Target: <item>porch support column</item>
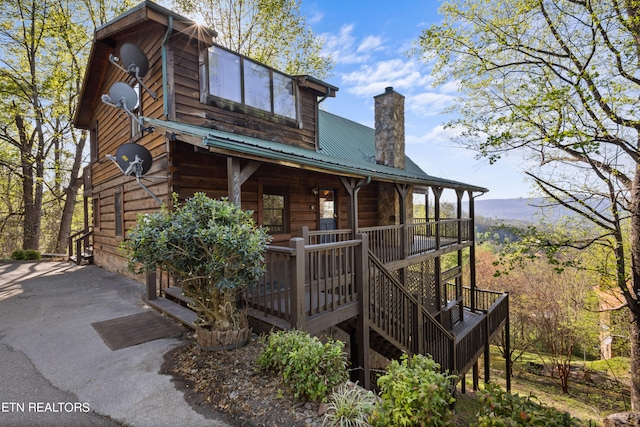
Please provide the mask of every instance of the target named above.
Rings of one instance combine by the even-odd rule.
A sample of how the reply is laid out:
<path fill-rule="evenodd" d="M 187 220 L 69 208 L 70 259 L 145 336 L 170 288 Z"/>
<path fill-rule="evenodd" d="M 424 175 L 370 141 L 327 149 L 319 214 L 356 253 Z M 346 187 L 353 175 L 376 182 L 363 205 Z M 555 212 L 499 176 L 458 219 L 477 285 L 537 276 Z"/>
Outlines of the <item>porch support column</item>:
<path fill-rule="evenodd" d="M 409 228 L 407 227 L 408 219 L 408 200 L 412 192 L 412 187 L 409 185 L 396 183 L 396 190 L 400 196 L 399 207 L 400 224 L 402 227 L 400 235 L 400 242 L 399 242 L 402 253 L 402 258 L 407 259 L 409 255 L 409 246 L 413 241 L 413 236 L 409 236 Z M 407 286 L 407 267 L 400 269 L 400 281 L 403 285 Z"/>
<path fill-rule="evenodd" d="M 369 289 L 370 283 L 365 279 L 369 277 L 368 270 L 368 235 L 364 234 L 359 234 L 354 236 L 362 242 L 362 246 L 356 250 L 355 260 L 356 272 L 356 288 L 358 295 L 358 304 L 359 306 L 357 324 L 357 329 L 354 335 L 350 339 L 356 338 L 356 345 L 351 347 L 357 349 L 357 353 L 352 360 L 358 368 L 358 380 L 361 386 L 366 389 L 370 389 L 370 363 L 369 306 L 370 302 Z"/>
<path fill-rule="evenodd" d="M 348 226 L 352 231 L 352 236 L 355 236 L 358 230 L 358 194 L 360 189 L 371 182 L 371 178 L 370 177 L 358 179 L 353 178 L 339 177 L 342 183 L 349 195 L 349 204 L 348 209 L 349 213 L 348 222 Z"/>
<path fill-rule="evenodd" d="M 435 232 L 435 249 L 439 250 L 441 245 L 440 242 L 440 200 L 443 190 L 441 187 L 431 187 L 434 194 L 434 210 Z M 437 256 L 435 259 L 435 294 L 436 292 L 435 298 L 438 305 L 437 309 L 441 312 L 443 305 L 442 291 L 441 262 L 441 257 Z"/>
<path fill-rule="evenodd" d="M 227 162 L 228 197 L 230 202 L 240 208 L 241 206 L 241 186 L 259 167 L 261 163 L 256 161 L 252 161 L 243 168 L 241 169 L 239 158 L 232 157 L 228 157 Z"/>
<path fill-rule="evenodd" d="M 457 226 L 458 244 L 461 244 L 463 240 L 462 215 L 462 199 L 464 195 L 464 190 L 456 190 L 457 202 Z M 464 285 L 464 277 L 462 273 L 456 279 L 456 299 L 459 299 L 458 309 L 459 313 L 460 321 L 464 321 L 464 302 L 462 288 Z M 461 272 L 463 269 L 463 250 L 461 249 L 457 251 L 457 262 Z"/>
<path fill-rule="evenodd" d="M 509 305 L 509 298 L 508 293 L 506 299 L 507 312 L 507 316 L 505 322 L 505 351 L 506 359 L 505 357 L 506 365 L 505 369 L 506 371 L 506 388 L 507 392 L 511 392 L 511 379 L 512 369 L 511 360 L 510 337 L 510 326 Z"/>
<path fill-rule="evenodd" d="M 434 211 L 435 231 L 436 235 L 435 236 L 436 250 L 440 249 L 441 246 L 440 239 L 441 234 L 440 229 L 440 199 L 444 188 L 438 187 L 431 187 L 434 194 Z"/>
<path fill-rule="evenodd" d="M 473 191 L 468 191 L 469 201 L 469 210 L 470 222 L 469 226 L 470 230 L 468 230 L 472 244 L 470 247 L 470 257 L 469 261 L 470 273 L 470 311 L 475 314 L 476 308 L 476 259 L 475 236 L 475 213 Z"/>

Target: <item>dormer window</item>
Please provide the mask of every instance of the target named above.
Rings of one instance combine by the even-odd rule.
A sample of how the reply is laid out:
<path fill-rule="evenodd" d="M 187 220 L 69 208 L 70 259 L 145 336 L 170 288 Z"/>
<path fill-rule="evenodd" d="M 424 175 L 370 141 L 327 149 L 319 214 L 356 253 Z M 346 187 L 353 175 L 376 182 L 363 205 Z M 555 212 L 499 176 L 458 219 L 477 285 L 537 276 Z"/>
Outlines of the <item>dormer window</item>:
<path fill-rule="evenodd" d="M 249 113 L 252 109 L 268 113 L 274 116 L 293 120 L 297 120 L 296 95 L 294 82 L 291 77 L 237 54 L 217 46 L 213 46 L 208 49 L 208 79 L 207 100 L 222 106 L 227 100 L 227 107 L 234 108 L 234 104 L 239 104 L 247 108 Z"/>

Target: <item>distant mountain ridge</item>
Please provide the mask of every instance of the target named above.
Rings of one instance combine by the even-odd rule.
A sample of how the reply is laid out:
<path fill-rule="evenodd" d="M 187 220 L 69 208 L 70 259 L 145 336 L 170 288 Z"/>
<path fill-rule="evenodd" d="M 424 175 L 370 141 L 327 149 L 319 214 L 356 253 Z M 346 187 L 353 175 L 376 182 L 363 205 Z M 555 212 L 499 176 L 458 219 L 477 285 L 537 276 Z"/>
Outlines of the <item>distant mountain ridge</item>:
<path fill-rule="evenodd" d="M 542 206 L 548 206 L 549 202 L 542 198 L 525 198 L 503 199 L 488 199 L 476 198 L 474 204 L 476 216 L 480 216 L 489 219 L 494 219 L 511 220 L 529 222 L 537 222 L 543 211 Z M 560 206 L 555 206 L 552 211 L 553 218 L 558 218 L 568 215 L 574 215 L 575 213 Z"/>

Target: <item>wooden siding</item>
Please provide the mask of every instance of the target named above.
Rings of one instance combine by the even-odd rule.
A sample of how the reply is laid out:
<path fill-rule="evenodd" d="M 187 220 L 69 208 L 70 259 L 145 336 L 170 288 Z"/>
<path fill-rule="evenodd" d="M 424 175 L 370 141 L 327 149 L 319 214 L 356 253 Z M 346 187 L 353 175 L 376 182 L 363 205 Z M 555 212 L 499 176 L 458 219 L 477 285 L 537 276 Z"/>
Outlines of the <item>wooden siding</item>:
<path fill-rule="evenodd" d="M 276 236 L 276 242 L 286 242 L 292 237 L 302 237 L 302 227 L 306 226 L 311 230 L 316 230 L 318 226 L 318 197 L 311 192 L 313 188 L 335 189 L 337 200 L 337 228 L 346 228 L 348 221 L 348 195 L 338 177 L 265 163 L 242 185 L 241 193 L 242 209 L 253 210 L 256 221 L 260 216 L 258 199 L 260 185 L 274 186 L 286 188 L 289 196 L 289 233 Z M 227 157 L 195 150 L 191 145 L 179 141 L 172 144 L 170 169 L 173 179 L 173 191 L 177 192 L 181 198 L 191 197 L 195 192 L 202 191 L 212 198 L 228 197 L 227 180 Z M 246 166 L 246 161 L 242 161 L 241 167 Z"/>
<path fill-rule="evenodd" d="M 118 250 L 118 246 L 126 235 L 126 231 L 134 225 L 138 214 L 157 211 L 160 205 L 136 181 L 134 177 L 125 176 L 114 163 L 106 159 L 106 155 L 115 155 L 121 145 L 133 142 L 140 144 L 149 150 L 154 160 L 153 166 L 143 181 L 150 191 L 160 199 L 168 202 L 170 198 L 168 168 L 167 138 L 163 132 L 157 131 L 132 136 L 132 120 L 123 110 L 98 102 L 90 121 L 95 124 L 97 139 L 97 152 L 94 157 L 98 160 L 91 164 L 92 191 L 99 204 L 98 216 L 94 233 L 94 247 L 97 265 L 116 262 L 120 264 L 116 269 L 122 271 L 124 260 Z M 153 28 L 127 36 L 126 39 L 112 41 L 115 47 L 112 53 L 117 56 L 121 45 L 126 42 L 134 43 L 145 52 L 149 60 L 149 71 L 143 80 L 150 90 L 157 92 L 159 99 L 155 100 L 142 88 L 142 114 L 153 117 L 162 117 L 163 112 L 162 93 L 162 66 L 160 46 L 157 41 L 163 39 L 165 29 L 157 24 Z M 117 82 L 125 82 L 134 87 L 135 80 L 109 62 L 99 93 L 108 94 L 111 86 Z M 115 191 L 122 191 L 122 210 L 124 229 L 123 236 L 116 236 L 115 227 L 114 196 Z"/>

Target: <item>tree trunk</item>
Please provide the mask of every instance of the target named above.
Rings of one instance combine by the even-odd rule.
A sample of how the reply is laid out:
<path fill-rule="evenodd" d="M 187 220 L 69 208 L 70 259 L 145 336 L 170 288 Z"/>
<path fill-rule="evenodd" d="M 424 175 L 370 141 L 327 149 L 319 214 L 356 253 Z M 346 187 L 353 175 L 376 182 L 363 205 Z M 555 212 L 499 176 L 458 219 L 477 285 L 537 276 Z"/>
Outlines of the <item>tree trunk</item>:
<path fill-rule="evenodd" d="M 631 377 L 632 382 L 631 387 L 631 408 L 635 411 L 640 411 L 640 331 L 639 323 L 640 319 L 640 305 L 638 301 L 640 289 L 640 164 L 636 164 L 636 170 L 632 186 L 629 197 L 630 229 L 629 233 L 630 243 L 631 273 L 631 290 L 627 286 L 626 276 L 620 277 L 624 272 L 619 272 L 619 284 L 630 312 L 630 329 L 631 333 L 630 337 L 631 357 L 630 363 Z M 640 140 L 638 144 L 640 147 Z"/>
<path fill-rule="evenodd" d="M 632 411 L 640 411 L 640 328 L 638 322 L 638 316 L 631 312 L 630 317 L 630 328 L 631 340 L 630 344 L 631 350 L 630 365 L 631 377 L 632 381 L 631 386 L 631 407 Z"/>
<path fill-rule="evenodd" d="M 79 189 L 82 183 L 82 178 L 78 176 L 80 174 L 82 154 L 86 143 L 86 132 L 83 132 L 82 136 L 76 145 L 75 159 L 70 174 L 70 182 L 68 187 L 64 189 L 65 195 L 65 201 L 60 224 L 60 230 L 57 237 L 56 244 L 55 253 L 64 253 L 67 246 L 68 239 L 71 233 L 71 225 L 75 208 L 76 197 Z"/>
<path fill-rule="evenodd" d="M 33 145 L 33 141 L 28 135 L 22 115 L 16 113 L 14 120 L 19 135 L 22 179 L 22 187 L 23 207 L 24 211 L 23 218 L 23 236 L 22 249 L 39 249 L 40 219 L 37 214 L 36 202 L 34 199 L 34 176 L 33 157 L 31 152 Z"/>

